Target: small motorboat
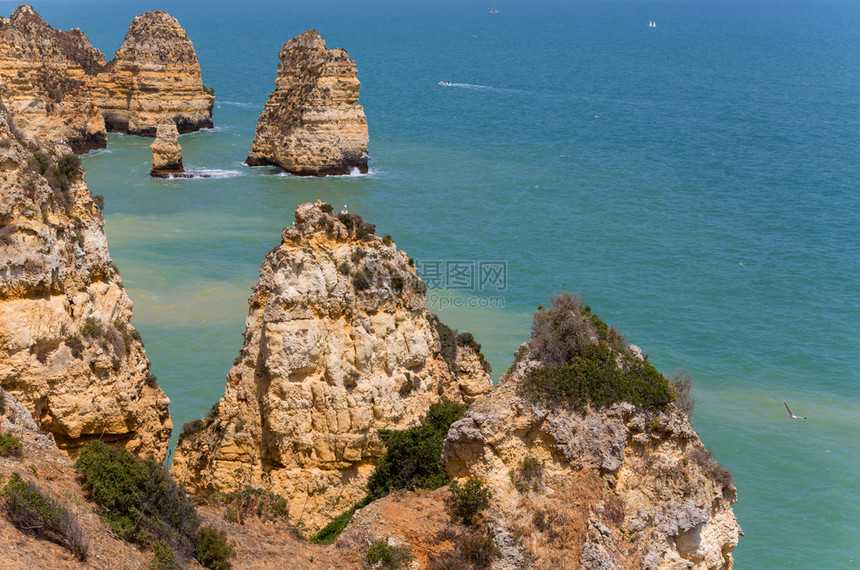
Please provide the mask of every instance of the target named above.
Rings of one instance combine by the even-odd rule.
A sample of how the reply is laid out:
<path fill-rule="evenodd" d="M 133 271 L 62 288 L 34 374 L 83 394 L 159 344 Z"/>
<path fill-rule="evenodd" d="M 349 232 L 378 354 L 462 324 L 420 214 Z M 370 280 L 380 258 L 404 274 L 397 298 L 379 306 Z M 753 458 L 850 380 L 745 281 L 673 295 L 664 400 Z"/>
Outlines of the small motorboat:
<path fill-rule="evenodd" d="M 443 80 L 439 82 L 439 85 L 448 86 L 452 85 L 451 84 L 451 82 L 446 80 Z"/>

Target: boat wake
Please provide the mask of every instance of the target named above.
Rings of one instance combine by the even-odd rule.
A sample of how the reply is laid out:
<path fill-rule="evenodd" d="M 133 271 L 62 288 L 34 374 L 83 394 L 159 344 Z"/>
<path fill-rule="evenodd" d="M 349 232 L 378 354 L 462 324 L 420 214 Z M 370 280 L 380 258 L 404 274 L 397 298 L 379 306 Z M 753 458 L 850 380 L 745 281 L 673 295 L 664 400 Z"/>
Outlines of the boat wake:
<path fill-rule="evenodd" d="M 259 104 L 242 102 L 228 101 L 218 101 L 215 106 L 229 106 L 243 108 L 258 108 L 262 106 Z"/>
<path fill-rule="evenodd" d="M 477 84 L 462 83 L 458 83 L 446 81 L 440 81 L 438 85 L 445 87 L 459 88 L 480 91 L 484 91 L 504 93 L 512 93 L 521 94 L 526 92 L 522 90 L 495 87 Z"/>

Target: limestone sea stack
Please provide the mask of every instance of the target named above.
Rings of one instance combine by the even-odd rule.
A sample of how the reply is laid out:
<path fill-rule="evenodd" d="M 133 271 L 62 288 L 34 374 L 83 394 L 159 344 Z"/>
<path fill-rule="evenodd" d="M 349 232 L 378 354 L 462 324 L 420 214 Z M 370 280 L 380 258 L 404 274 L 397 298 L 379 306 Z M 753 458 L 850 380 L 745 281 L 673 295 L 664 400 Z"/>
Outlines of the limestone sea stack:
<path fill-rule="evenodd" d="M 77 154 L 106 145 L 106 134 L 104 122 L 93 100 L 89 85 L 105 63 L 104 55 L 92 47 L 85 34 L 79 28 L 64 32 L 52 28 L 30 6 L 24 5 L 16 9 L 8 19 L 0 18 L 0 95 L 12 116 L 16 129 L 27 136 L 49 141 L 66 143 Z"/>
<path fill-rule="evenodd" d="M 166 178 L 175 175 L 184 173 L 181 149 L 178 140 L 179 133 L 173 120 L 168 118 L 159 122 L 155 140 L 150 146 L 153 156 L 153 162 L 150 176 L 161 178 Z"/>
<path fill-rule="evenodd" d="M 215 96 L 203 85 L 200 65 L 193 44 L 176 19 L 162 11 L 151 11 L 138 16 L 132 21 L 124 41 L 112 60 L 98 76 L 93 86 L 95 100 L 102 113 L 108 130 L 146 136 L 155 136 L 158 123 L 165 118 L 172 119 L 182 134 L 213 126 L 212 113 Z"/>
<path fill-rule="evenodd" d="M 130 323 L 133 308 L 108 251 L 100 210 L 87 189 L 76 155 L 51 148 L 22 144 L 23 137 L 13 132 L 7 112 L 0 107 L 0 301 L 0 385 L 29 410 L 39 427 L 53 436 L 59 448 L 74 457 L 77 449 L 94 439 L 110 442 L 137 453 L 163 460 L 172 428 L 168 408 L 169 402 L 151 374 L 140 336 Z"/>
<path fill-rule="evenodd" d="M 507 541 L 501 552 L 511 567 L 528 567 L 730 569 L 733 565 L 732 550 L 737 546 L 740 529 L 731 508 L 737 496 L 729 474 L 710 457 L 677 401 L 666 402 L 677 390 L 662 391 L 658 382 L 625 389 L 627 396 L 612 405 L 598 406 L 594 401 L 611 396 L 610 375 L 637 369 L 643 377 L 657 378 L 639 349 L 625 344 L 579 303 L 566 298 L 536 315 L 533 338 L 520 348 L 511 370 L 500 378 L 497 389 L 471 407 L 462 419 L 452 425 L 444 445 L 443 464 L 449 476 L 478 478 L 493 491 L 493 531 L 497 544 L 505 543 L 506 537 L 519 536 L 519 541 Z M 596 391 L 590 403 L 562 397 L 564 381 L 571 391 L 576 370 L 584 371 Z M 632 404 L 636 389 L 644 390 L 648 400 Z"/>
<path fill-rule="evenodd" d="M 201 71 L 193 45 L 175 19 L 163 12 L 147 12 L 133 21 L 124 42 L 113 60 L 106 65 L 104 55 L 92 46 L 84 33 L 77 28 L 66 32 L 53 29 L 30 6 L 22 5 L 7 19 L 0 18 L 0 94 L 8 108 L 17 131 L 28 137 L 51 143 L 63 143 L 77 154 L 106 146 L 107 130 L 154 137 L 158 122 L 164 118 L 172 118 L 181 133 L 212 127 L 213 94 L 202 83 Z"/>
<path fill-rule="evenodd" d="M 358 104 L 360 83 L 358 79 L 355 63 L 343 49 L 326 49 L 325 40 L 314 30 L 310 30 L 285 43 L 281 51 L 275 90 L 271 93 L 258 122 L 252 148 L 246 162 L 249 166 L 276 165 L 295 175 L 316 176 L 348 174 L 355 170 L 365 174 L 368 169 L 368 127 L 362 106 Z"/>
<path fill-rule="evenodd" d="M 319 203 L 298 206 L 294 224 L 284 230 L 281 244 L 269 253 L 260 268 L 260 278 L 251 295 L 243 346 L 227 378 L 226 393 L 204 420 L 202 432 L 181 435 L 171 470 L 193 492 L 222 492 L 261 485 L 289 500 L 291 519 L 314 532 L 365 496 L 367 481 L 384 449 L 376 430 L 405 428 L 415 424 L 439 398 L 470 402 L 492 388 L 488 367 L 470 334 L 456 336 L 426 309 L 424 287 L 405 252 L 399 251 L 389 237 L 375 237 L 373 227 L 354 214 L 333 214 L 331 205 Z"/>

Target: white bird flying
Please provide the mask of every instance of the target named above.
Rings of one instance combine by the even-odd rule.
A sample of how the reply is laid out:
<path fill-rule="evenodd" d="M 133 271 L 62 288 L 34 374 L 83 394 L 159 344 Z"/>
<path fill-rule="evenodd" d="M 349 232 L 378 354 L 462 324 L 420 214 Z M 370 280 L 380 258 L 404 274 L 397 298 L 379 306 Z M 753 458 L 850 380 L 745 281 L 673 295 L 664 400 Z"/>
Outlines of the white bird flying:
<path fill-rule="evenodd" d="M 787 403 L 784 402 L 784 404 L 788 413 L 789 417 L 792 419 L 800 419 L 804 420 L 808 419 L 807 417 L 803 417 L 793 414 L 789 407 L 788 407 Z"/>

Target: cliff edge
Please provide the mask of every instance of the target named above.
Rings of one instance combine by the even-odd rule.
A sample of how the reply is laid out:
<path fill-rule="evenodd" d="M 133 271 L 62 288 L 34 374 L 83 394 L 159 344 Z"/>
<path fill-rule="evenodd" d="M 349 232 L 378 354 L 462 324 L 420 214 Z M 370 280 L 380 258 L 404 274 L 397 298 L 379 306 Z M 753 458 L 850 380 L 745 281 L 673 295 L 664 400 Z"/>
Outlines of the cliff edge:
<path fill-rule="evenodd" d="M 63 154 L 59 147 L 24 146 L 6 112 L 0 110 L 0 303 L 0 385 L 28 409 L 41 429 L 52 434 L 61 450 L 71 455 L 93 438 L 113 442 L 139 454 L 164 458 L 172 426 L 168 410 L 169 401 L 149 372 L 149 364 L 138 332 L 131 326 L 132 306 L 108 252 L 101 213 L 83 180 L 83 173 L 75 154 Z"/>
<path fill-rule="evenodd" d="M 271 93 L 258 122 L 252 147 L 246 162 L 249 166 L 276 165 L 291 173 L 306 176 L 318 176 L 348 174 L 355 170 L 367 173 L 368 127 L 362 106 L 358 104 L 360 84 L 355 64 L 343 49 L 326 49 L 325 40 L 314 30 L 309 30 L 284 44 L 281 51 L 275 90 Z"/>
<path fill-rule="evenodd" d="M 404 428 L 416 424 L 434 402 L 443 397 L 456 401 L 471 401 L 493 388 L 487 368 L 471 335 L 454 336 L 425 307 L 424 287 L 408 257 L 388 238 L 374 236 L 374 227 L 351 213 L 334 214 L 330 205 L 319 202 L 298 207 L 294 225 L 283 230 L 282 243 L 268 254 L 260 269 L 260 278 L 251 295 L 243 347 L 228 376 L 225 395 L 204 420 L 181 436 L 171 470 L 193 492 L 228 491 L 260 485 L 288 499 L 291 519 L 315 531 L 365 496 L 367 481 L 384 449 L 376 430 Z"/>

